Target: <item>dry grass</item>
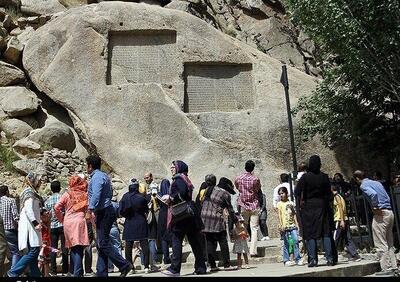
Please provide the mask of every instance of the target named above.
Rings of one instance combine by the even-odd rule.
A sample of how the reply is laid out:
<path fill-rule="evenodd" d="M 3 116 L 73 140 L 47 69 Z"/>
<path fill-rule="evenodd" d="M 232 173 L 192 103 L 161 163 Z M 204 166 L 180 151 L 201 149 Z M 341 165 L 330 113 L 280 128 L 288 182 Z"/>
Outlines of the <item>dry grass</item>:
<path fill-rule="evenodd" d="M 7 14 L 11 17 L 13 21 L 15 21 L 19 18 L 24 16 L 20 9 L 20 8 L 13 6 L 6 6 L 4 7 L 6 14 Z"/>

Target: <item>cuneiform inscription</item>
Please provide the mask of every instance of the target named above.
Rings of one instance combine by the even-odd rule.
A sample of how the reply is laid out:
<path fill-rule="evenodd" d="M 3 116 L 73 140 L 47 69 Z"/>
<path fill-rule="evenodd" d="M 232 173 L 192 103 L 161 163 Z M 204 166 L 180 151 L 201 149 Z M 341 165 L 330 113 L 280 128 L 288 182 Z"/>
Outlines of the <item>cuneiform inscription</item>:
<path fill-rule="evenodd" d="M 109 71 L 108 84 L 135 83 L 166 83 L 171 81 L 178 75 L 171 71 L 171 66 L 176 63 L 176 33 L 171 31 L 161 31 L 148 33 L 138 32 L 118 32 L 110 33 L 109 38 Z"/>
<path fill-rule="evenodd" d="M 254 107 L 253 88 L 252 83 L 251 68 L 251 64 L 239 65 L 195 64 L 185 64 L 186 84 L 186 94 L 185 107 L 187 112 L 231 111 L 235 111 L 252 108 Z"/>

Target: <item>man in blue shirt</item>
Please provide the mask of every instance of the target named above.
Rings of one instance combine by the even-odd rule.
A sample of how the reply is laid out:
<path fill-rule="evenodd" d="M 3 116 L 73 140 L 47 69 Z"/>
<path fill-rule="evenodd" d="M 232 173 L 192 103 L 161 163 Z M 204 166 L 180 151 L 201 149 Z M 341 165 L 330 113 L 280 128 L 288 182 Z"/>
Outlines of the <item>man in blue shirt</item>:
<path fill-rule="evenodd" d="M 112 197 L 112 192 L 111 181 L 107 174 L 100 170 L 101 166 L 101 157 L 94 155 L 86 157 L 87 171 L 91 178 L 89 184 L 88 192 L 89 212 L 94 213 L 95 217 L 96 231 L 97 239 L 98 259 L 96 268 L 98 277 L 108 277 L 108 260 L 109 258 L 116 267 L 121 271 L 121 277 L 125 277 L 133 267 L 129 262 L 122 257 L 112 245 L 110 239 L 110 231 L 117 216 L 111 201 Z"/>
<path fill-rule="evenodd" d="M 353 177 L 359 185 L 364 195 L 370 203 L 373 211 L 372 232 L 373 238 L 382 271 L 385 274 L 389 272 L 397 270 L 397 264 L 394 251 L 393 234 L 394 214 L 393 214 L 389 196 L 380 182 L 369 179 L 365 176 L 364 172 L 358 170 L 353 173 Z"/>

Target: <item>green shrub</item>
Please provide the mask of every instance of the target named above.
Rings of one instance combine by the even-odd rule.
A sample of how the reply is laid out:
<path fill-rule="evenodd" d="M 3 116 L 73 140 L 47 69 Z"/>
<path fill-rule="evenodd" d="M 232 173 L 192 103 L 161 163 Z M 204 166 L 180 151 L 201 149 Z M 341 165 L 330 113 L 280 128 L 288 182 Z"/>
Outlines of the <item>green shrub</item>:
<path fill-rule="evenodd" d="M 0 145 L 0 163 L 4 166 L 7 171 L 15 171 L 15 170 L 12 164 L 14 161 L 19 160 L 18 156 L 9 148 L 4 146 L 5 145 Z"/>

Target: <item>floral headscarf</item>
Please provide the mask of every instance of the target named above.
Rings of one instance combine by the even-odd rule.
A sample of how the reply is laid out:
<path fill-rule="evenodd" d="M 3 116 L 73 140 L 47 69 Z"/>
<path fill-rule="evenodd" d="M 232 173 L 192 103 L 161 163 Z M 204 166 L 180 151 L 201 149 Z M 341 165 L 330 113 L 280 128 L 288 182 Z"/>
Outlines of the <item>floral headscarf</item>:
<path fill-rule="evenodd" d="M 88 185 L 87 181 L 83 178 L 77 175 L 76 175 L 69 177 L 69 190 L 68 192 L 70 196 L 70 200 L 72 201 L 72 209 L 75 211 L 79 211 L 83 209 L 86 209 L 88 205 L 88 196 L 87 189 Z"/>
<path fill-rule="evenodd" d="M 42 197 L 38 194 L 37 189 L 39 188 L 41 179 L 41 175 L 33 172 L 29 172 L 26 177 L 25 179 L 25 183 L 26 183 L 28 187 L 26 187 L 23 191 L 20 196 L 20 207 L 21 211 L 24 206 L 25 201 L 31 198 L 39 200 L 40 204 L 40 206 L 43 206 L 43 201 Z"/>

